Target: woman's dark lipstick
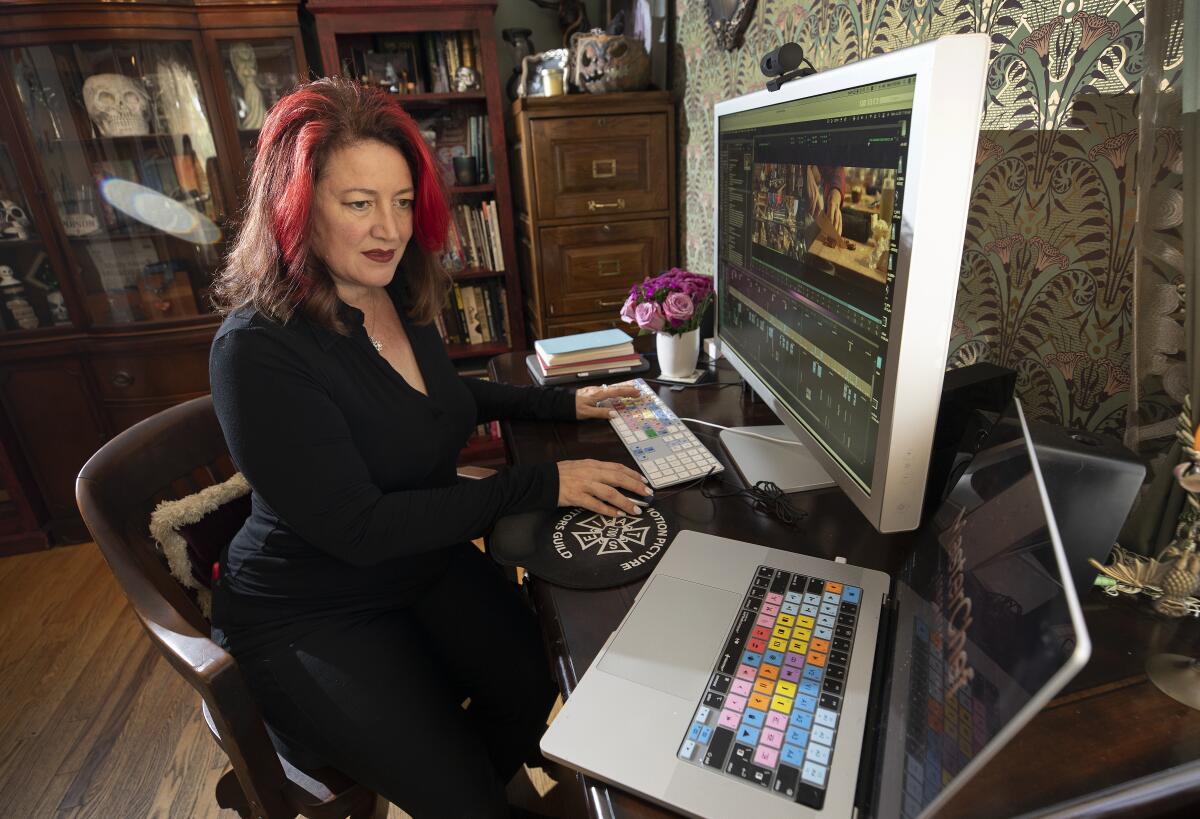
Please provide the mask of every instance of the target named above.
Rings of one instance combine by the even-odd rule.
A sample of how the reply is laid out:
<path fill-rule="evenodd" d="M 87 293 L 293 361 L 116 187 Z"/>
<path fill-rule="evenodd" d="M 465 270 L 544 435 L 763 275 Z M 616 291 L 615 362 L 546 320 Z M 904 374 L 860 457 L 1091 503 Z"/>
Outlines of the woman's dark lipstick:
<path fill-rule="evenodd" d="M 361 252 L 363 255 L 376 262 L 383 263 L 391 261 L 395 254 L 395 250 L 388 250 L 379 249 L 375 250 Z"/>

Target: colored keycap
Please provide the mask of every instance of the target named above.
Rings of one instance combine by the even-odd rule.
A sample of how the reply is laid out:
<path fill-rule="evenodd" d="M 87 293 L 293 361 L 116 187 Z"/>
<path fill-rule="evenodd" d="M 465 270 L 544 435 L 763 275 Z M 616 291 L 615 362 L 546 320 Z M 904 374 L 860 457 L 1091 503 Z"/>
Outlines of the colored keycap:
<path fill-rule="evenodd" d="M 751 637 L 758 639 L 765 640 L 769 639 L 772 635 L 771 630 L 763 626 L 756 626 L 751 631 Z"/>
<path fill-rule="evenodd" d="M 793 699 L 788 697 L 782 696 L 777 694 L 772 697 L 771 706 L 771 710 L 783 713 L 790 713 L 793 706 Z"/>
<path fill-rule="evenodd" d="M 761 654 L 751 651 L 744 651 L 740 662 L 746 666 L 756 667 L 760 665 L 762 658 Z"/>
<path fill-rule="evenodd" d="M 685 740 L 680 749 L 679 756 L 684 759 L 691 759 L 695 749 L 695 742 L 691 740 Z"/>
<path fill-rule="evenodd" d="M 796 686 L 795 682 L 781 680 L 777 684 L 775 692 L 785 697 L 794 697 L 796 693 Z"/>
<path fill-rule="evenodd" d="M 774 617 L 773 615 L 760 612 L 755 621 L 756 625 L 769 629 L 773 628 L 774 622 Z"/>
<path fill-rule="evenodd" d="M 793 652 L 798 655 L 806 654 L 809 648 L 809 644 L 807 640 L 797 639 L 793 639 L 788 644 L 788 651 Z"/>
<path fill-rule="evenodd" d="M 780 680 L 784 680 L 791 683 L 797 683 L 801 677 L 801 669 L 793 666 L 785 665 L 781 667 L 780 674 Z"/>
<path fill-rule="evenodd" d="M 775 681 L 771 679 L 759 677 L 754 684 L 754 691 L 759 693 L 768 695 L 774 692 L 775 685 Z"/>
<path fill-rule="evenodd" d="M 790 652 L 785 655 L 785 664 L 790 666 L 799 667 L 803 667 L 805 663 L 804 656 L 801 652 Z"/>
<path fill-rule="evenodd" d="M 688 731 L 687 738 L 694 741 L 699 739 L 700 731 L 703 726 L 698 723 L 693 723 Z"/>
<path fill-rule="evenodd" d="M 761 710 L 748 708 L 742 716 L 742 722 L 757 727 L 761 728 L 764 723 L 765 717 L 765 710 Z"/>
<path fill-rule="evenodd" d="M 788 648 L 788 640 L 777 637 L 774 637 L 768 641 L 767 646 L 770 650 L 774 651 L 785 652 Z"/>
<path fill-rule="evenodd" d="M 800 606 L 800 615 L 804 616 L 815 617 L 818 613 L 818 607 L 813 604 L 805 604 Z"/>
<path fill-rule="evenodd" d="M 804 679 L 800 684 L 799 689 L 799 693 L 811 697 L 819 697 L 820 693 L 820 685 L 812 680 Z"/>
<path fill-rule="evenodd" d="M 827 590 L 822 597 L 822 601 L 825 603 L 830 603 L 836 605 L 841 602 L 841 597 L 840 593 L 834 593 Z"/>
<path fill-rule="evenodd" d="M 762 743 L 775 749 L 780 748 L 783 743 L 784 736 L 783 732 L 769 728 L 765 728 L 762 733 Z"/>
<path fill-rule="evenodd" d="M 810 643 L 810 650 L 824 653 L 828 653 L 830 649 L 830 645 L 827 640 L 817 639 L 814 638 Z"/>
<path fill-rule="evenodd" d="M 740 713 L 743 711 L 746 705 L 746 698 L 737 695 L 731 694 L 726 698 L 724 705 L 726 709 Z"/>
<path fill-rule="evenodd" d="M 810 616 L 801 615 L 796 617 L 795 627 L 811 629 L 815 623 L 814 618 Z"/>
<path fill-rule="evenodd" d="M 810 760 L 803 767 L 801 776 L 802 780 L 818 787 L 824 787 L 827 770 L 825 766 L 816 763 Z"/>
<path fill-rule="evenodd" d="M 843 592 L 843 584 L 830 581 L 825 582 L 825 592 L 828 593 L 839 594 Z"/>
<path fill-rule="evenodd" d="M 774 768 L 778 761 L 779 752 L 769 747 L 762 745 L 757 748 L 755 752 L 754 759 L 755 763 L 770 769 Z"/>
<path fill-rule="evenodd" d="M 810 696 L 801 695 L 796 698 L 794 702 L 795 709 L 811 713 L 816 709 L 817 704 L 816 699 Z"/>
<path fill-rule="evenodd" d="M 795 726 L 807 731 L 813 726 L 813 714 L 810 712 L 797 709 L 792 712 L 790 719 L 790 723 Z"/>
<path fill-rule="evenodd" d="M 792 744 L 801 748 L 807 744 L 809 737 L 809 732 L 796 726 L 792 726 L 786 729 L 785 738 L 786 742 Z M 799 760 L 795 763 L 798 764 Z"/>
<path fill-rule="evenodd" d="M 766 642 L 764 640 L 752 639 L 747 642 L 747 649 L 756 653 L 760 653 L 766 650 L 767 646 Z"/>
<path fill-rule="evenodd" d="M 782 613 L 778 616 L 776 621 L 778 625 L 786 626 L 790 627 L 794 624 L 795 620 L 794 616 Z"/>
<path fill-rule="evenodd" d="M 705 725 L 701 727 L 699 738 L 699 742 L 703 744 L 708 744 L 711 739 L 713 731 L 713 727 Z"/>
<path fill-rule="evenodd" d="M 806 757 L 810 760 L 816 762 L 822 765 L 829 765 L 830 751 L 829 747 L 812 742 L 807 746 Z"/>
<path fill-rule="evenodd" d="M 697 711 L 695 717 L 695 721 L 705 725 L 708 722 L 711 712 L 710 708 L 702 705 Z"/>
<path fill-rule="evenodd" d="M 776 680 L 778 676 L 779 667 L 767 664 L 763 664 L 759 669 L 759 677 L 768 679 L 769 680 Z"/>
<path fill-rule="evenodd" d="M 782 731 L 788 731 L 788 715 L 777 711 L 769 711 L 766 717 L 765 723 L 767 727 Z"/>
<path fill-rule="evenodd" d="M 784 654 L 778 651 L 771 650 L 763 654 L 763 661 L 765 664 L 777 666 L 782 665 L 784 657 Z"/>
<path fill-rule="evenodd" d="M 769 707 L 770 701 L 770 693 L 754 692 L 749 698 L 747 702 L 751 709 L 753 709 L 765 712 Z"/>
<path fill-rule="evenodd" d="M 808 665 L 803 672 L 803 676 L 806 680 L 810 680 L 820 683 L 824 673 L 823 669 L 816 666 Z"/>
<path fill-rule="evenodd" d="M 797 615 L 799 611 L 799 603 L 784 602 L 780 607 L 781 614 L 785 614 L 793 616 Z"/>
<path fill-rule="evenodd" d="M 794 591 L 789 591 L 784 596 L 785 602 L 790 603 L 799 604 L 802 600 L 802 595 Z"/>
<path fill-rule="evenodd" d="M 718 724 L 722 727 L 734 730 L 740 725 L 741 717 L 739 713 L 728 709 L 723 709 L 718 719 Z"/>
<path fill-rule="evenodd" d="M 806 662 L 809 664 L 824 668 L 826 662 L 826 654 L 810 650 L 806 657 Z"/>
<path fill-rule="evenodd" d="M 818 626 L 813 631 L 814 638 L 828 641 L 832 640 L 834 635 L 832 630 L 827 627 Z"/>
<path fill-rule="evenodd" d="M 742 664 L 737 668 L 736 676 L 741 679 L 752 683 L 757 677 L 756 668 Z"/>
<path fill-rule="evenodd" d="M 822 613 L 817 618 L 817 623 L 819 627 L 832 628 L 836 625 L 836 619 L 834 615 Z"/>
<path fill-rule="evenodd" d="M 792 638 L 803 641 L 810 640 L 812 636 L 811 629 L 807 627 L 796 626 L 791 633 Z M 804 618 L 808 620 L 812 618 Z"/>
<path fill-rule="evenodd" d="M 761 609 L 762 613 L 773 617 L 779 613 L 779 609 L 777 604 L 768 603 L 764 603 Z"/>
<path fill-rule="evenodd" d="M 861 599 L 861 591 L 860 587 L 846 586 L 843 592 L 843 598 L 846 603 L 858 604 Z"/>
<path fill-rule="evenodd" d="M 751 745 L 757 744 L 760 733 L 760 729 L 743 723 L 738 729 L 736 736 L 737 741 L 743 743 Z"/>
<path fill-rule="evenodd" d="M 831 746 L 833 744 L 834 732 L 830 729 L 824 726 L 815 726 L 811 733 L 812 740 L 823 745 Z"/>
<path fill-rule="evenodd" d="M 785 763 L 799 767 L 804 764 L 804 754 L 802 748 L 789 742 L 782 747 L 782 758 Z"/>
<path fill-rule="evenodd" d="M 730 686 L 730 693 L 742 696 L 749 696 L 752 690 L 752 682 L 744 679 L 735 679 Z"/>
<path fill-rule="evenodd" d="M 777 624 L 771 633 L 774 637 L 778 637 L 786 639 L 790 638 L 792 630 L 789 626 L 781 625 Z"/>

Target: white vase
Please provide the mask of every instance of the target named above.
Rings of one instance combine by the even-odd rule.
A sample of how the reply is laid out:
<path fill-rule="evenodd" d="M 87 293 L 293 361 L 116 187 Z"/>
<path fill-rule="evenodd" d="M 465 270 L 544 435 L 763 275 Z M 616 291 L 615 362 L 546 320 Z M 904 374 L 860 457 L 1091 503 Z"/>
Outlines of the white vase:
<path fill-rule="evenodd" d="M 683 378 L 689 376 L 695 371 L 699 355 L 700 341 L 700 332 L 698 328 L 678 335 L 673 335 L 660 331 L 656 338 L 659 367 L 662 375 L 668 378 Z"/>

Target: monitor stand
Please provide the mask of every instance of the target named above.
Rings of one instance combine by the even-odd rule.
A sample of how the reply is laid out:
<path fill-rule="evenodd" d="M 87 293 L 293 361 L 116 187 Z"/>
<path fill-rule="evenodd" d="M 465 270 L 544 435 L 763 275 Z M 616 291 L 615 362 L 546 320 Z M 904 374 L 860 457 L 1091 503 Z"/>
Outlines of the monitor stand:
<path fill-rule="evenodd" d="M 796 443 L 773 443 L 734 431 L 741 430 L 761 434 L 783 441 L 798 442 L 793 433 L 784 425 L 737 427 L 720 433 L 721 442 L 748 485 L 752 486 L 759 481 L 770 481 L 787 493 L 830 487 L 836 484 L 805 447 Z"/>

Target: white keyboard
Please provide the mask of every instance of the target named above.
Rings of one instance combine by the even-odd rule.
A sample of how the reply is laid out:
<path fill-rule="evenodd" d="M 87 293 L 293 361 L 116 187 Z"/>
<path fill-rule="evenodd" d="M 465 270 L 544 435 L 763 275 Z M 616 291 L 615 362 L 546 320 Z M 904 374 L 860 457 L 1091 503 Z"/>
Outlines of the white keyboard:
<path fill-rule="evenodd" d="M 659 489 L 723 471 L 723 467 L 645 382 L 640 378 L 627 382 L 640 390 L 640 397 L 610 399 L 604 403 L 617 411 L 617 417 L 610 419 L 610 423 L 654 489 Z"/>

